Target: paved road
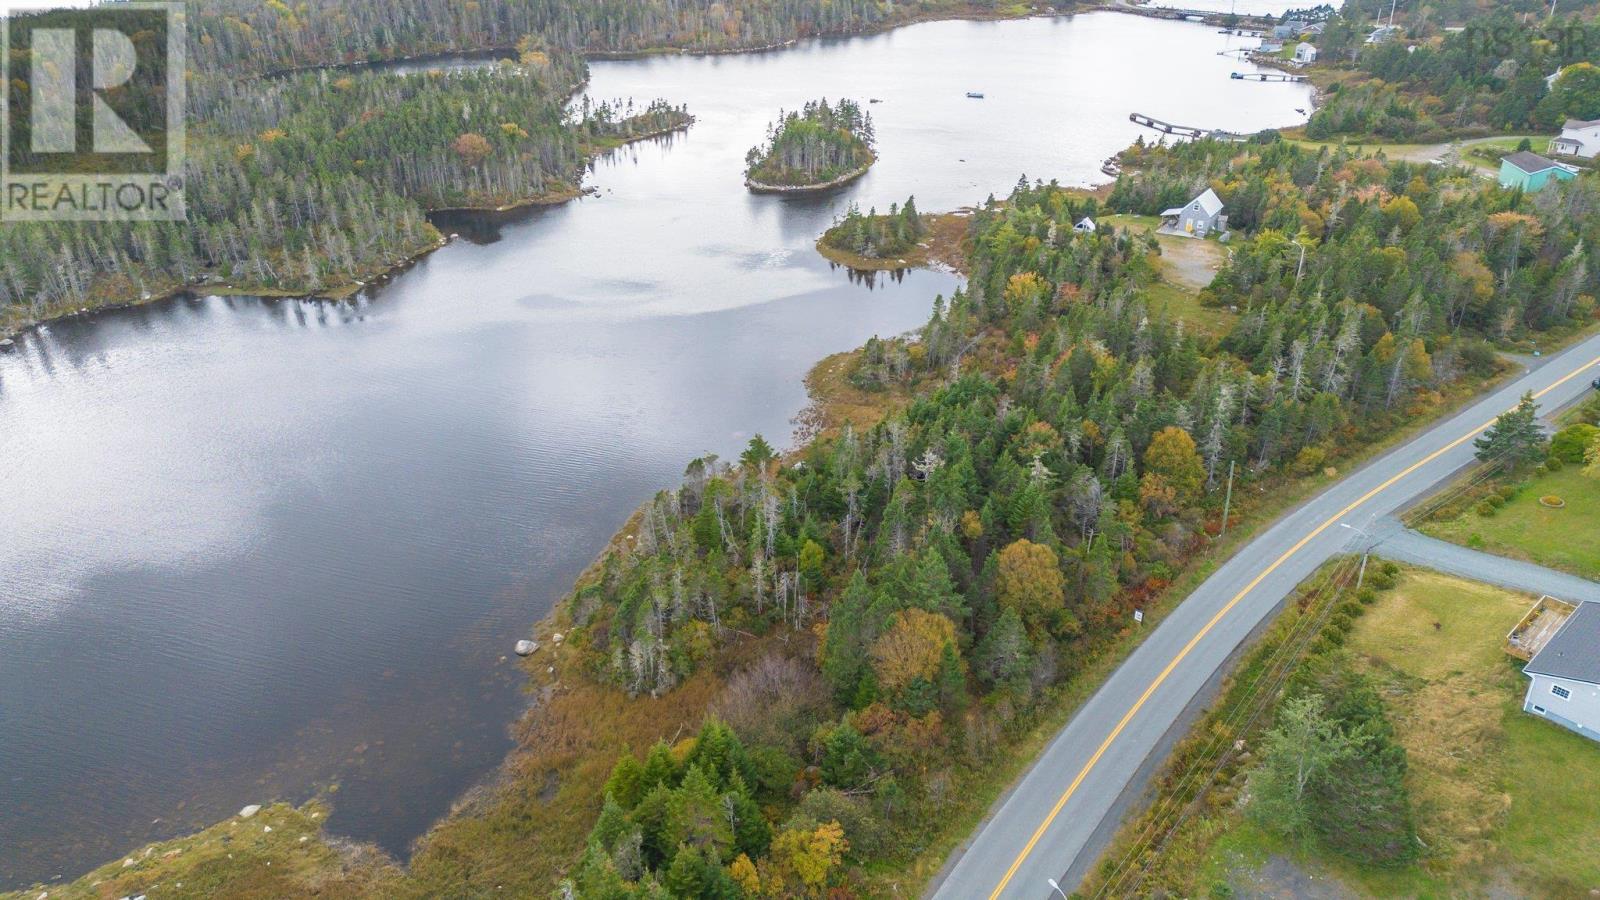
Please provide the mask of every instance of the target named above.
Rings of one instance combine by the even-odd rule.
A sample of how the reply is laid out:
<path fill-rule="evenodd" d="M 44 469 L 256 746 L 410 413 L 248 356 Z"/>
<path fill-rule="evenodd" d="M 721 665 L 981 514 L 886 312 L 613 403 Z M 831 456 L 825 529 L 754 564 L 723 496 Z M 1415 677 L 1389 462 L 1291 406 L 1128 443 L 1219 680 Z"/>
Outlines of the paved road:
<path fill-rule="evenodd" d="M 1164 748 L 1194 700 L 1257 626 L 1270 616 L 1291 590 L 1326 560 L 1351 547 L 1380 520 L 1420 496 L 1473 460 L 1472 438 L 1531 389 L 1549 410 L 1580 397 L 1600 371 L 1599 335 L 1546 360 L 1542 365 L 1347 477 L 1275 523 L 1238 552 L 1169 615 L 1055 737 L 1029 771 L 995 807 L 964 850 L 959 850 L 929 894 L 949 900 L 1052 897 L 1047 879 L 1055 878 L 1070 892 L 1102 848 L 1128 799 L 1144 789 L 1156 752 Z"/>
<path fill-rule="evenodd" d="M 1600 583 L 1530 563 L 1463 547 L 1410 530 L 1391 520 L 1373 531 L 1372 553 L 1384 558 L 1426 566 L 1438 571 L 1534 594 L 1547 594 L 1562 600 L 1600 603 Z"/>

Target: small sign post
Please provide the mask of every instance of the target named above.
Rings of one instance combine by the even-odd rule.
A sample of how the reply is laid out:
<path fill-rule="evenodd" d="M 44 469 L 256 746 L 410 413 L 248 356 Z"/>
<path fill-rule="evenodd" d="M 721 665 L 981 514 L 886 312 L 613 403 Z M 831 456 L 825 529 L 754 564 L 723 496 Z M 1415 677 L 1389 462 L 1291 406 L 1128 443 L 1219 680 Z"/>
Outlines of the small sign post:
<path fill-rule="evenodd" d="M 1136 609 L 1133 614 L 1134 620 L 1137 624 L 1142 624 L 1144 617 L 1142 609 Z"/>

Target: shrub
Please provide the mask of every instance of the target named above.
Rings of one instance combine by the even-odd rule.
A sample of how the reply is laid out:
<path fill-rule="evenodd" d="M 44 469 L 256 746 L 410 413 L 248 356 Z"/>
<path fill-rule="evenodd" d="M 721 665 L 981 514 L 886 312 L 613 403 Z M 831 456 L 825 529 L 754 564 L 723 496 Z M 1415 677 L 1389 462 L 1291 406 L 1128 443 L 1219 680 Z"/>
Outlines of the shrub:
<path fill-rule="evenodd" d="M 1378 595 L 1376 591 L 1369 587 L 1364 587 L 1358 591 L 1356 597 L 1360 604 L 1365 605 L 1370 605 L 1376 602 Z"/>
<path fill-rule="evenodd" d="M 1487 518 L 1495 516 L 1498 510 L 1498 506 L 1489 502 L 1487 499 L 1479 502 L 1475 508 L 1475 512 L 1481 517 Z"/>
<path fill-rule="evenodd" d="M 1584 454 L 1600 433 L 1600 427 L 1586 423 L 1578 423 L 1562 429 L 1555 434 L 1550 445 L 1551 462 L 1578 464 L 1584 462 Z"/>
<path fill-rule="evenodd" d="M 1326 452 L 1323 448 L 1316 446 L 1308 446 L 1301 449 L 1295 457 L 1292 466 L 1294 473 L 1302 475 L 1309 475 L 1322 468 L 1326 458 Z"/>

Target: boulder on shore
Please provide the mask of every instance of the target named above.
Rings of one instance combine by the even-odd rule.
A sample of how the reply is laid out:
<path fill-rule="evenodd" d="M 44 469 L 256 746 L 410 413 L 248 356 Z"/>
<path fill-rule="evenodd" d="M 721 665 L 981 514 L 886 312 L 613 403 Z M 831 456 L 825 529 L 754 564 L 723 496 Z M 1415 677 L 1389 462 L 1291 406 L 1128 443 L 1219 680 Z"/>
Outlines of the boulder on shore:
<path fill-rule="evenodd" d="M 533 641 L 524 639 L 516 642 L 514 649 L 517 655 L 522 656 L 527 656 L 533 653 L 537 650 L 539 645 Z"/>
<path fill-rule="evenodd" d="M 241 819 L 247 819 L 253 816 L 260 811 L 261 806 L 253 803 L 242 808 L 238 814 Z"/>

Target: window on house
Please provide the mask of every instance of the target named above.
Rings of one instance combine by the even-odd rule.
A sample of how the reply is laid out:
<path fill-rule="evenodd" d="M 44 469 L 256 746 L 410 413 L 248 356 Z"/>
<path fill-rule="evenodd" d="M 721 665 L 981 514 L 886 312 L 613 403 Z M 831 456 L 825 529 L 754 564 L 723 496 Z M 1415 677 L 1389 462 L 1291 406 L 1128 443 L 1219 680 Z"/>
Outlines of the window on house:
<path fill-rule="evenodd" d="M 1551 689 L 1551 693 L 1562 699 L 1569 699 L 1571 695 L 1569 689 L 1559 685 L 1552 685 Z"/>

